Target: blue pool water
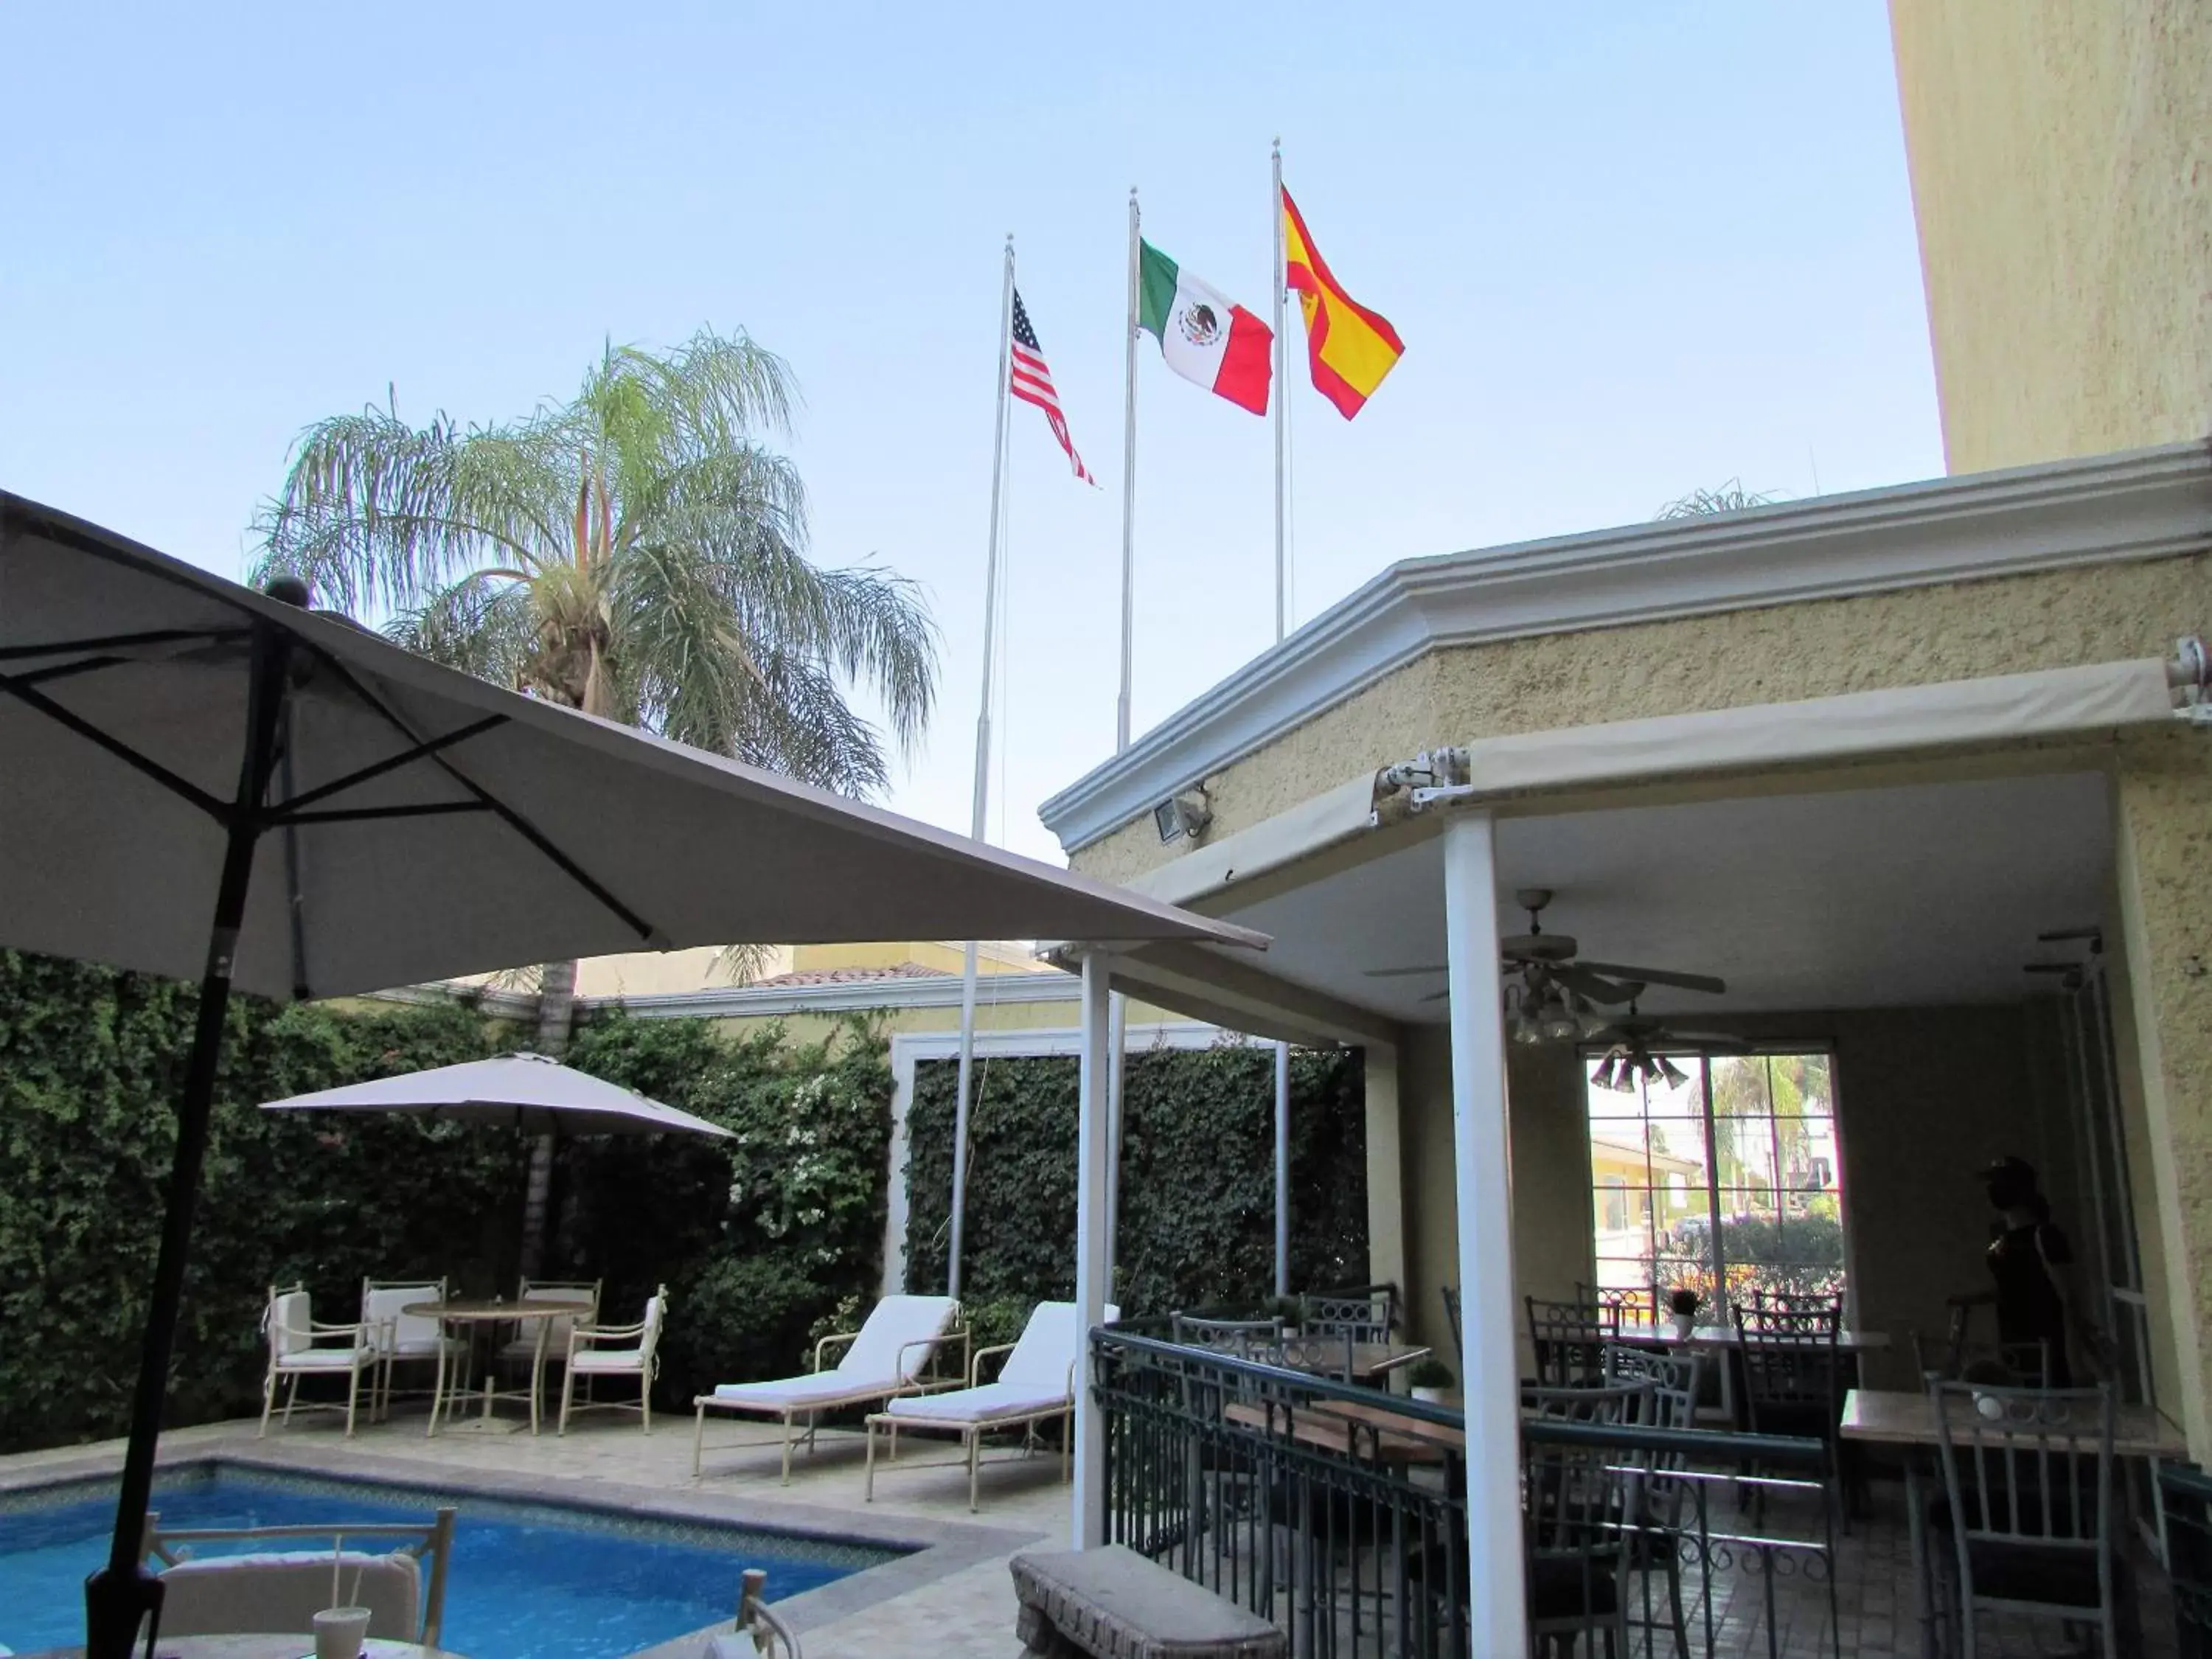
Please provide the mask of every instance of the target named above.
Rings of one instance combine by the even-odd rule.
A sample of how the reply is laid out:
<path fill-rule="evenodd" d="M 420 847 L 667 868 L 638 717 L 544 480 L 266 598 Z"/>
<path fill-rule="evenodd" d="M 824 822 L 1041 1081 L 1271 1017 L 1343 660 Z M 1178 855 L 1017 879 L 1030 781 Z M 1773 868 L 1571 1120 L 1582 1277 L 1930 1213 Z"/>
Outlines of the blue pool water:
<path fill-rule="evenodd" d="M 741 1570 L 764 1567 L 770 1599 L 780 1600 L 890 1558 L 892 1552 L 866 1545 L 556 1505 L 524 1504 L 434 1491 L 216 1468 L 164 1478 L 155 1498 L 164 1528 L 234 1527 L 423 1520 L 441 1502 L 459 1507 L 444 1614 L 442 1645 L 474 1659 L 611 1659 L 733 1616 Z M 82 1641 L 82 1581 L 104 1562 L 113 1512 L 112 1492 L 78 1486 L 51 1493 L 0 1498 L 0 1645 L 22 1652 Z"/>

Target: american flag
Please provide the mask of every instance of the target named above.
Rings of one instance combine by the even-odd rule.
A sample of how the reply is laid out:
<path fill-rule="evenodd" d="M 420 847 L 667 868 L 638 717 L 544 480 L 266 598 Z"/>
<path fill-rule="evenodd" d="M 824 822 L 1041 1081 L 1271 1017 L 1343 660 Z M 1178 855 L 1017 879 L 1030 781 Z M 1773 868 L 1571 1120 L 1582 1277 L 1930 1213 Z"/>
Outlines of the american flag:
<path fill-rule="evenodd" d="M 1013 294 L 1011 348 L 1010 391 L 1014 397 L 1041 408 L 1054 434 L 1069 459 L 1077 478 L 1096 485 L 1097 481 L 1089 472 L 1073 443 L 1048 368 L 1018 290 Z"/>

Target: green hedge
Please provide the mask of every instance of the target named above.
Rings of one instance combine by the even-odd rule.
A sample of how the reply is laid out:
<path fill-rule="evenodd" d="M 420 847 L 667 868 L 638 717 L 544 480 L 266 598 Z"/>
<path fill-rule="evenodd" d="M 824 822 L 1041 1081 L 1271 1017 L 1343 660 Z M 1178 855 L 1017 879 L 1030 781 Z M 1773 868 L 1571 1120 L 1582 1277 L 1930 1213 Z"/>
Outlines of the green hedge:
<path fill-rule="evenodd" d="M 890 1081 L 880 1038 L 854 1029 L 828 1048 L 785 1049 L 772 1033 L 727 1042 L 702 1022 L 613 1019 L 580 1029 L 569 1061 L 731 1127 L 729 1142 L 665 1137 L 566 1143 L 556 1175 L 556 1271 L 605 1279 L 608 1317 L 633 1320 L 654 1283 L 668 1282 L 674 1304 L 664 1353 L 663 1397 L 684 1399 L 696 1383 L 790 1368 L 813 1327 L 878 1279 Z M 231 1013 L 172 1386 L 171 1421 L 194 1423 L 256 1410 L 265 1354 L 258 1327 L 268 1285 L 304 1279 L 325 1320 L 355 1310 L 360 1279 L 447 1273 L 474 1294 L 514 1285 L 527 1143 L 512 1132 L 396 1117 L 350 1120 L 259 1114 L 256 1102 L 497 1053 L 524 1036 L 453 1005 L 361 1013 L 240 1000 Z M 173 1144 L 172 1106 L 191 1034 L 195 990 L 141 975 L 0 951 L 0 1452 L 112 1435 L 124 1429 Z"/>
<path fill-rule="evenodd" d="M 564 1271 L 603 1279 L 610 1316 L 633 1322 L 656 1284 L 668 1285 L 672 1309 L 661 1352 L 664 1397 L 681 1401 L 715 1382 L 787 1374 L 809 1362 L 808 1340 L 839 1309 L 872 1300 L 881 1281 L 891 1084 L 885 1041 L 866 1024 L 843 1025 L 825 1045 L 788 1048 L 776 1027 L 726 1040 L 706 1021 L 598 1017 L 575 1034 L 568 1063 L 731 1129 L 731 1140 L 657 1137 L 570 1142 L 564 1146 L 555 1186 L 562 1218 L 557 1249 Z"/>
<path fill-rule="evenodd" d="M 1130 1055 L 1124 1066 L 1125 1129 L 1116 1297 L 1127 1316 L 1258 1301 L 1272 1293 L 1273 1252 L 1273 1049 L 1227 1042 L 1209 1050 L 1158 1049 Z M 1037 1299 L 1073 1294 L 1078 1063 L 1072 1056 L 978 1060 L 967 1197 L 963 1291 L 973 1310 L 999 1324 Z M 1358 1051 L 1293 1051 L 1291 1103 L 1291 1275 L 1293 1290 L 1358 1282 L 1367 1274 L 1363 1071 Z M 918 1066 L 909 1114 L 908 1285 L 920 1289 L 945 1281 L 957 1064 L 933 1060 Z"/>
<path fill-rule="evenodd" d="M 234 1414 L 257 1400 L 264 1352 L 258 1327 L 270 1283 L 306 1279 L 325 1320 L 353 1309 L 359 1279 L 479 1265 L 478 1286 L 488 1289 L 520 1206 L 522 1166 L 511 1135 L 397 1118 L 333 1122 L 258 1113 L 258 1101 L 491 1053 L 494 1031 L 469 1011 L 453 1006 L 348 1017 L 307 1006 L 282 1011 L 241 999 L 231 1010 L 172 1384 L 172 1419 L 183 1423 Z M 0 951 L 0 1450 L 115 1435 L 125 1428 L 174 1143 L 173 1106 L 191 1032 L 196 990 L 143 975 Z"/>

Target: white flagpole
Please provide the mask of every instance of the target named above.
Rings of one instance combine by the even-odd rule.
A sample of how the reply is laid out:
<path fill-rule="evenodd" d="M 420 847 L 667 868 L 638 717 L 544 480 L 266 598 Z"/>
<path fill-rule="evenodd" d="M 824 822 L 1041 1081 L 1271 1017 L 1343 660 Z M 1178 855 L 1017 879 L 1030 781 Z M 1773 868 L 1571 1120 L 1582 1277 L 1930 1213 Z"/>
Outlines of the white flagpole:
<path fill-rule="evenodd" d="M 1273 343 L 1274 496 L 1275 639 L 1279 644 L 1286 633 L 1285 434 L 1287 391 L 1285 378 L 1286 318 L 1280 146 L 1279 138 L 1274 141 L 1272 157 L 1271 210 L 1273 258 L 1271 284 L 1274 337 Z"/>
<path fill-rule="evenodd" d="M 1120 686 L 1116 714 L 1116 753 L 1127 749 L 1131 740 L 1133 623 L 1133 514 L 1136 428 L 1136 362 L 1139 332 L 1140 219 L 1136 188 L 1130 191 L 1127 333 L 1125 343 L 1125 432 Z M 1118 1236 L 1121 1153 L 1125 1136 L 1123 1089 L 1127 1018 L 1127 997 L 1116 991 L 1109 996 L 1107 1099 L 1110 1152 L 1106 1170 L 1105 1236 L 1109 1286 Z"/>
<path fill-rule="evenodd" d="M 1006 445 L 1012 316 L 1014 289 L 1014 239 L 1008 234 L 1004 257 L 993 478 L 988 548 L 981 701 L 976 731 L 970 836 L 979 842 L 987 839 L 990 728 L 1001 543 L 1001 502 Z M 975 1024 L 978 975 L 978 941 L 970 939 L 964 947 L 949 1242 L 948 1295 L 956 1299 L 961 1295 L 966 1178 L 972 1092 Z"/>
<path fill-rule="evenodd" d="M 1116 725 L 1116 753 L 1127 749 L 1131 740 L 1133 658 L 1133 515 L 1136 429 L 1136 370 L 1139 313 L 1140 221 L 1136 187 L 1130 191 L 1127 330 L 1125 343 L 1125 436 L 1122 526 L 1120 675 Z"/>
<path fill-rule="evenodd" d="M 1285 375 L 1287 318 L 1279 137 L 1273 145 L 1270 214 L 1273 230 L 1273 266 L 1270 279 L 1274 334 L 1273 356 L 1274 487 L 1275 638 L 1279 645 L 1286 633 L 1286 535 L 1285 432 L 1288 392 Z M 1290 1048 L 1286 1042 L 1276 1043 L 1274 1077 L 1275 1294 L 1279 1298 L 1290 1295 Z"/>

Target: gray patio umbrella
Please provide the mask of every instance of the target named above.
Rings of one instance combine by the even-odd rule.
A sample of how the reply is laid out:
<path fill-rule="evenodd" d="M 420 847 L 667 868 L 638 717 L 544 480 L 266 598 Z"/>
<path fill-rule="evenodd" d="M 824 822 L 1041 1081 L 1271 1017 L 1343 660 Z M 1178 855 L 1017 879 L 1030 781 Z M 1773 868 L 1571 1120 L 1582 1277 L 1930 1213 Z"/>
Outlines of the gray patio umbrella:
<path fill-rule="evenodd" d="M 178 1136 L 108 1565 L 87 1583 L 88 1650 L 93 1659 L 125 1659 L 161 1592 L 138 1558 L 228 998 L 233 986 L 276 998 L 327 996 L 598 952 L 700 945 L 981 936 L 1104 941 L 1184 939 L 1259 945 L 1261 938 L 757 770 L 508 692 L 411 656 L 339 617 L 310 612 L 300 585 L 259 595 L 55 510 L 0 492 L 0 945 L 201 980 L 202 996 L 178 1109 Z"/>
<path fill-rule="evenodd" d="M 408 1114 L 470 1123 L 507 1126 L 532 1133 L 568 1135 L 688 1133 L 728 1138 L 730 1132 L 704 1119 L 654 1101 L 538 1054 L 520 1053 L 384 1078 L 262 1103 L 261 1110 L 283 1113 L 303 1110 Z"/>

